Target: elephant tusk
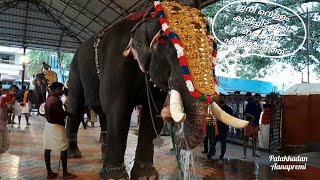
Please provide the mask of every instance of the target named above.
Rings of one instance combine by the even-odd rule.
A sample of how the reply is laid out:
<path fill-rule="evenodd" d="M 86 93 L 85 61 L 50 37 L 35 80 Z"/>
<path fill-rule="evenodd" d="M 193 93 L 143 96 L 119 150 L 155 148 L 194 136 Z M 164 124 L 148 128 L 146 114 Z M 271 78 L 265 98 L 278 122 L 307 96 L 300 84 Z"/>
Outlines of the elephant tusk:
<path fill-rule="evenodd" d="M 179 92 L 175 90 L 171 90 L 170 101 L 170 110 L 172 118 L 175 122 L 182 122 L 186 120 L 186 115 L 182 110 L 182 100 Z"/>
<path fill-rule="evenodd" d="M 248 127 L 249 122 L 247 121 L 236 118 L 228 114 L 224 111 L 214 102 L 213 102 L 211 107 L 212 115 L 222 122 L 234 128 L 240 128 L 238 129 L 245 128 L 247 125 Z"/>

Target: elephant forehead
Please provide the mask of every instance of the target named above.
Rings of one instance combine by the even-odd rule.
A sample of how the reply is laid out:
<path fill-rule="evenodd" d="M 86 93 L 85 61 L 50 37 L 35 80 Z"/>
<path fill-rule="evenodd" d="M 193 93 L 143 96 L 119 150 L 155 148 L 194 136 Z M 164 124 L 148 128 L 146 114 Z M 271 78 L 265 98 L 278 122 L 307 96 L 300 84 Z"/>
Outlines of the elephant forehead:
<path fill-rule="evenodd" d="M 184 6 L 174 2 L 163 2 L 164 11 L 168 20 L 170 25 L 170 29 L 177 34 L 180 38 L 183 44 L 184 53 L 183 54 L 187 59 L 188 68 L 192 77 L 193 85 L 195 89 L 204 94 L 209 95 L 213 95 L 217 91 L 212 72 L 213 70 L 213 59 L 212 55 L 213 49 L 213 45 L 211 41 L 207 35 L 206 22 L 205 18 L 201 11 L 195 8 L 192 8 L 188 6 Z"/>

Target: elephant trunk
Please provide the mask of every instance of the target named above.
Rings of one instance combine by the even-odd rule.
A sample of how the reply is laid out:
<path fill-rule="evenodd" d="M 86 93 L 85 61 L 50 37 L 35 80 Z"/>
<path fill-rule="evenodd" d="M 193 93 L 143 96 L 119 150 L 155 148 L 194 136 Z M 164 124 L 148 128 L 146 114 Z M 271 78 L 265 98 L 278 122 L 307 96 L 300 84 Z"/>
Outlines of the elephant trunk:
<path fill-rule="evenodd" d="M 170 108 L 173 119 L 177 116 L 177 117 L 183 119 L 175 124 L 175 144 L 181 149 L 193 149 L 199 145 L 203 140 L 205 136 L 203 130 L 206 113 L 207 108 L 207 104 L 199 102 L 188 93 L 190 92 L 183 92 L 179 94 L 181 94 L 183 105 L 183 112 L 178 112 L 176 116 L 174 111 L 173 113 L 170 105 Z M 171 96 L 178 92 L 173 90 L 171 92 Z"/>

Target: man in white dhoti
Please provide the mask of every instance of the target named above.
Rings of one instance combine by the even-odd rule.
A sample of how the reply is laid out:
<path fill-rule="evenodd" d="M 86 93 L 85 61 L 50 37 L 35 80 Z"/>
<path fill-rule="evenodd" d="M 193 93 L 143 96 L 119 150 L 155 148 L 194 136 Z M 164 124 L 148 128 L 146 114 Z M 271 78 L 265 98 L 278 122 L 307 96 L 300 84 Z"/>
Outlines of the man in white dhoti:
<path fill-rule="evenodd" d="M 62 102 L 60 98 L 63 94 L 63 83 L 55 82 L 50 85 L 50 89 L 52 93 L 47 99 L 45 105 L 45 114 L 47 121 L 45 125 L 43 134 L 45 151 L 44 154 L 47 171 L 47 178 L 54 178 L 58 176 L 58 174 L 53 172 L 51 168 L 50 158 L 51 150 L 61 150 L 61 159 L 63 170 L 63 178 L 66 179 L 75 178 L 76 175 L 69 173 L 67 169 L 67 155 L 68 143 L 67 136 L 65 128 L 65 117 L 70 114 L 64 111 L 62 106 L 63 106 Z"/>
<path fill-rule="evenodd" d="M 30 125 L 29 120 L 29 114 L 30 116 L 29 109 L 29 98 L 30 100 L 29 91 L 29 87 L 23 86 L 23 89 L 17 93 L 17 100 L 19 103 L 21 107 L 21 113 L 18 117 L 19 126 L 21 123 L 21 118 L 22 114 L 24 114 L 26 121 L 27 125 Z M 13 117 L 12 119 L 14 119 Z"/>
<path fill-rule="evenodd" d="M 272 121 L 272 110 L 271 106 L 270 95 L 266 95 L 265 100 L 266 103 L 263 106 L 263 112 L 261 120 L 261 124 L 259 140 L 259 147 L 263 149 L 269 149 L 269 143 L 270 129 L 270 125 Z"/>

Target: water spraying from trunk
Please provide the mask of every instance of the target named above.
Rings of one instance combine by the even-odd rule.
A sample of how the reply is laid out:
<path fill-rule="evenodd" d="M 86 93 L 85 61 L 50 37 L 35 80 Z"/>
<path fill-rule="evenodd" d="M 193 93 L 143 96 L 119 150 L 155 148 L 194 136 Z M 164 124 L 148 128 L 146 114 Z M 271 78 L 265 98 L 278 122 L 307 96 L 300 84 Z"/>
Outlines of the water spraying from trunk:
<path fill-rule="evenodd" d="M 195 166 L 193 165 L 195 164 L 194 157 L 194 150 L 192 150 L 188 147 L 188 143 L 183 129 L 184 125 L 183 121 L 181 124 L 181 128 L 176 131 L 176 132 L 181 138 L 181 140 L 177 147 L 177 153 L 179 154 L 179 158 L 181 165 L 181 170 L 183 173 L 183 177 L 180 178 L 183 178 L 185 180 L 195 180 L 197 179 Z M 182 146 L 187 146 L 187 150 L 181 149 Z"/>

